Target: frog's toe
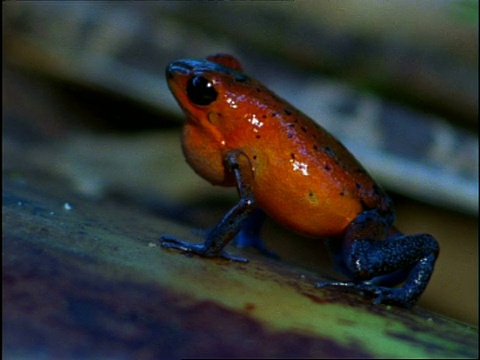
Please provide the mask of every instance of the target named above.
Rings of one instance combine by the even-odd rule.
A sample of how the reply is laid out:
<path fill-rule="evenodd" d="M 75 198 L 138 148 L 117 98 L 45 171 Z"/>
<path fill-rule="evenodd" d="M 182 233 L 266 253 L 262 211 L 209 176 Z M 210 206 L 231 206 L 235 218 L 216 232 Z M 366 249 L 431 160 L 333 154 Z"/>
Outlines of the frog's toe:
<path fill-rule="evenodd" d="M 161 236 L 162 241 L 160 244 L 163 248 L 179 250 L 188 254 L 194 254 L 205 257 L 217 257 L 226 259 L 231 261 L 244 262 L 248 262 L 248 259 L 241 257 L 231 255 L 225 251 L 219 251 L 221 252 L 214 251 L 210 248 L 204 244 L 195 244 L 185 241 L 179 239 L 171 235 L 166 234 Z"/>
<path fill-rule="evenodd" d="M 356 284 L 352 282 L 343 282 L 333 281 L 329 281 L 327 282 L 317 282 L 315 285 L 316 288 L 334 287 L 353 288 L 357 285 Z"/>
<path fill-rule="evenodd" d="M 392 288 L 378 287 L 369 292 L 375 297 L 374 303 L 378 305 L 379 304 L 384 303 L 398 305 L 408 308 L 412 307 L 416 302 L 418 298 L 410 295 L 408 291 L 403 288 Z"/>
<path fill-rule="evenodd" d="M 174 249 L 179 250 L 185 252 L 189 252 L 201 255 L 202 244 L 193 244 L 189 242 L 181 240 L 171 235 L 166 234 L 161 236 L 162 241 L 161 241 L 160 245 L 165 248 L 170 249 Z"/>
<path fill-rule="evenodd" d="M 361 295 L 367 295 L 374 298 L 374 304 L 378 305 L 384 303 L 398 305 L 408 308 L 413 306 L 416 302 L 417 298 L 413 296 L 404 288 L 392 288 L 379 286 L 371 284 L 369 281 L 359 283 L 351 282 L 319 282 L 314 285 L 318 288 L 333 287 L 349 288 Z"/>
<path fill-rule="evenodd" d="M 234 256 L 225 251 L 222 251 L 219 255 L 219 257 L 232 261 L 241 262 L 245 263 L 249 261 L 247 258 L 242 257 L 238 256 Z"/>

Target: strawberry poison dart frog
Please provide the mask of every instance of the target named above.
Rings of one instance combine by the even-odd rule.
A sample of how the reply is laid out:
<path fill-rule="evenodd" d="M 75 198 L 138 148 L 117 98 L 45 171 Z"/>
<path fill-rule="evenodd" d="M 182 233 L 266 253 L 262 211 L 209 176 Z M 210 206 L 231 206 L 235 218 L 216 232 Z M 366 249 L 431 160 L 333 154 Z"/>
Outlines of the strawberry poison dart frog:
<path fill-rule="evenodd" d="M 219 257 L 237 261 L 248 261 L 244 258 L 231 256 L 225 250 L 226 245 L 238 235 L 258 237 L 265 214 L 286 227 L 306 237 L 327 239 L 337 266 L 352 280 L 347 282 L 318 282 L 317 287 L 333 286 L 351 289 L 374 297 L 377 304 L 386 303 L 409 307 L 415 303 L 426 287 L 432 274 L 439 251 L 439 244 L 430 234 L 404 235 L 393 226 L 394 214 L 390 198 L 343 145 L 318 124 L 271 91 L 261 83 L 245 74 L 239 62 L 231 55 L 219 54 L 203 60 L 184 59 L 170 63 L 165 72 L 170 89 L 186 116 L 182 137 L 183 152 L 189 165 L 202 177 L 214 185 L 236 186 L 240 200 L 208 234 L 203 244 L 193 244 L 169 235 L 163 235 L 161 246 L 207 257 Z"/>

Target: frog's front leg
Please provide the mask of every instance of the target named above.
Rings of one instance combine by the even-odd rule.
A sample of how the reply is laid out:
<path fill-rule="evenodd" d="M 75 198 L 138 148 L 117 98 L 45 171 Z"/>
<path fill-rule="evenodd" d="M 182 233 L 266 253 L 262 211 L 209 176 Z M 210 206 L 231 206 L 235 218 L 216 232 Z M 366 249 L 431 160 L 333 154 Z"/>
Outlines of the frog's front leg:
<path fill-rule="evenodd" d="M 240 232 L 235 236 L 234 242 L 237 247 L 244 248 L 252 247 L 259 251 L 262 254 L 270 258 L 279 260 L 281 258 L 274 252 L 268 249 L 260 236 L 260 233 L 263 225 L 266 218 L 266 214 L 258 207 L 249 217 L 245 222 Z"/>
<path fill-rule="evenodd" d="M 438 242 L 430 235 L 426 234 L 404 235 L 392 227 L 393 214 L 382 215 L 376 210 L 369 210 L 360 214 L 347 228 L 341 249 L 336 259 L 342 258 L 340 265 L 354 281 L 350 282 L 332 282 L 318 283 L 317 287 L 333 286 L 351 288 L 359 292 L 368 294 L 376 297 L 375 303 L 379 304 L 383 302 L 409 307 L 413 306 L 425 289 L 432 274 L 439 251 Z M 393 278 L 397 283 L 403 282 L 402 286 L 396 288 L 390 286 Z M 385 237 L 390 229 L 392 229 L 396 230 Z M 403 278 L 398 277 L 403 274 Z"/>
<path fill-rule="evenodd" d="M 251 214 L 257 207 L 253 194 L 252 188 L 253 174 L 251 165 L 247 155 L 240 151 L 234 150 L 227 153 L 225 159 L 226 164 L 229 170 L 234 173 L 238 192 L 239 192 L 240 200 L 222 219 L 209 233 L 203 244 L 193 244 L 189 242 L 181 240 L 171 235 L 161 235 L 162 240 L 161 245 L 163 248 L 176 249 L 206 257 L 220 257 L 231 260 L 244 262 L 249 261 L 242 257 L 236 257 L 229 254 L 224 250 L 225 246 L 237 235 Z"/>

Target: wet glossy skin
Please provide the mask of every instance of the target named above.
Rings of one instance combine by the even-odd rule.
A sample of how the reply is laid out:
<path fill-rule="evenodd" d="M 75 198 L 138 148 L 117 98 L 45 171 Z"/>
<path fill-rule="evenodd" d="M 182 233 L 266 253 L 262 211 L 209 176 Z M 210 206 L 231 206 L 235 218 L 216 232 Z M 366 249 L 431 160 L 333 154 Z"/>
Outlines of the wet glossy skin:
<path fill-rule="evenodd" d="M 237 186 L 241 200 L 210 233 L 204 244 L 194 245 L 165 234 L 162 245 L 210 257 L 219 256 L 235 260 L 244 260 L 231 257 L 223 249 L 238 233 L 256 237 L 260 233 L 262 212 L 278 222 L 304 236 L 321 239 L 329 238 L 331 248 L 341 269 L 356 282 L 319 284 L 319 288 L 328 285 L 348 287 L 377 296 L 377 302 L 388 302 L 409 306 L 413 304 L 428 283 L 438 252 L 438 245 L 431 235 L 424 234 L 405 236 L 392 226 L 394 217 L 390 199 L 345 147 L 324 129 L 257 81 L 247 76 L 236 59 L 228 55 L 214 55 L 205 60 L 181 60 L 171 63 L 167 68 L 167 81 L 172 92 L 187 118 L 182 137 L 183 150 L 187 161 L 198 174 L 215 185 Z M 383 285 L 388 282 L 398 283 L 408 279 L 402 288 L 394 289 Z M 260 242 L 254 241 L 261 248 Z"/>

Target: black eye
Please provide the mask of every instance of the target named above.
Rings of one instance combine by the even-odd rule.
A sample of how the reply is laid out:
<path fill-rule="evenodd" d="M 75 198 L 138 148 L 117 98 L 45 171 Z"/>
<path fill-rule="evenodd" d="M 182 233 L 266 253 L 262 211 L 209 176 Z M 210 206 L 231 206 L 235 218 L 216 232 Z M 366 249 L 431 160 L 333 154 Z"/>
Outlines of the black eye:
<path fill-rule="evenodd" d="M 208 105 L 216 100 L 218 93 L 214 88 L 212 82 L 201 76 L 192 77 L 188 82 L 186 91 L 189 98 L 194 104 L 199 105 Z"/>

